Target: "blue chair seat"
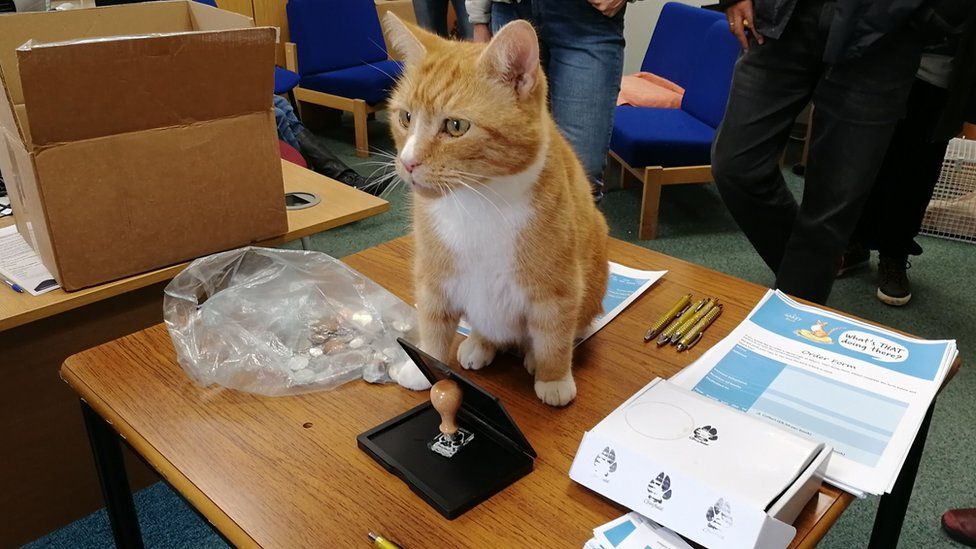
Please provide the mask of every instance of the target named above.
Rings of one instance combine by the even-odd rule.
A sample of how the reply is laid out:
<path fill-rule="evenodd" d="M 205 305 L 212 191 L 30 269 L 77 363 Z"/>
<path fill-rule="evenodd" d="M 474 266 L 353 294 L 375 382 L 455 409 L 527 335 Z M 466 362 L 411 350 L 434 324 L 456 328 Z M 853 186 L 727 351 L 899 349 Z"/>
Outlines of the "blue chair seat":
<path fill-rule="evenodd" d="M 624 105 L 616 108 L 614 124 L 610 148 L 631 167 L 660 166 L 664 167 L 706 165 L 710 163 L 710 149 L 716 130 L 683 110 L 676 109 L 646 108 Z"/>
<path fill-rule="evenodd" d="M 300 77 L 297 73 L 280 67 L 275 67 L 274 78 L 274 94 L 282 94 L 291 91 L 294 87 L 298 85 Z"/>
<path fill-rule="evenodd" d="M 372 106 L 385 100 L 394 86 L 395 80 L 401 74 L 402 66 L 397 61 L 387 60 L 321 73 L 301 76 L 301 87 L 348 98 L 362 99 Z"/>

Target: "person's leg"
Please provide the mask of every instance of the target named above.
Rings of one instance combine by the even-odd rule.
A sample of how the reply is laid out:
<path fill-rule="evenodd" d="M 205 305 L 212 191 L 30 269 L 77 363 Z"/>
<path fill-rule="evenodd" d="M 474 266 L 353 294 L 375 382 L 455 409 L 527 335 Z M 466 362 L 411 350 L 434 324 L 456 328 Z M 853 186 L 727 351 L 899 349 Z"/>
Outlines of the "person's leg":
<path fill-rule="evenodd" d="M 305 128 L 295 114 L 291 104 L 281 96 L 275 95 L 273 101 L 279 138 L 298 150 L 311 169 L 319 173 L 374 194 L 380 194 L 387 186 L 371 185 L 354 170 L 343 162 L 329 149 L 324 140 Z"/>
<path fill-rule="evenodd" d="M 419 26 L 444 37 L 448 36 L 447 21 L 447 0 L 413 0 L 414 13 Z"/>
<path fill-rule="evenodd" d="M 298 135 L 305 129 L 295 115 L 291 105 L 287 100 L 280 96 L 274 94 L 273 102 L 279 139 L 284 141 L 296 149 L 299 149 Z"/>
<path fill-rule="evenodd" d="M 864 203 L 872 188 L 897 122 L 902 115 L 918 63 L 920 49 L 914 36 L 905 30 L 886 36 L 860 58 L 829 68 L 817 84 L 813 99 L 815 107 L 809 160 L 802 202 L 777 273 L 776 286 L 787 293 L 823 304 L 829 295 L 841 258 L 856 225 Z"/>
<path fill-rule="evenodd" d="M 861 216 L 863 225 L 865 217 L 873 219 L 873 244 L 879 252 L 876 296 L 884 303 L 894 306 L 906 305 L 912 298 L 912 289 L 907 273 L 909 255 L 918 255 L 923 251 L 915 240 L 938 178 L 947 145 L 946 141 L 933 141 L 936 125 L 945 106 L 948 91 L 916 78 L 909 97 L 906 117 L 898 123 L 874 188 Z"/>
<path fill-rule="evenodd" d="M 769 40 L 762 46 L 755 43 L 741 56 L 736 65 L 726 112 L 715 138 L 712 151 L 712 170 L 716 185 L 729 211 L 761 257 L 774 273 L 778 270 L 798 211 L 797 203 L 786 186 L 779 161 L 795 119 L 807 103 L 821 73 L 823 44 L 820 22 L 824 2 L 799 2 L 790 22 L 779 40 Z"/>
<path fill-rule="evenodd" d="M 614 112 L 622 72 L 624 39 L 623 34 L 624 10 L 611 18 L 606 17 L 584 0 L 535 0 L 533 10 L 539 15 L 540 37 L 548 53 L 547 74 L 549 79 L 551 108 L 555 121 L 578 155 L 591 182 L 599 187 L 608 151 Z"/>
<path fill-rule="evenodd" d="M 493 36 L 503 27 L 510 22 L 518 19 L 516 11 L 516 7 L 514 4 L 499 2 L 492 2 L 491 10 L 490 29 Z"/>
<path fill-rule="evenodd" d="M 457 19 L 457 27 L 460 37 L 465 40 L 470 40 L 472 37 L 472 26 L 468 18 L 464 0 L 452 0 L 452 1 Z"/>
<path fill-rule="evenodd" d="M 936 127 L 948 97 L 948 91 L 916 78 L 908 100 L 906 117 L 898 123 L 888 153 L 872 194 L 872 200 L 877 193 L 881 194 L 879 201 L 870 203 L 881 215 L 877 215 L 875 246 L 882 255 L 894 257 L 920 254 L 921 250 L 914 241 L 920 229 L 925 210 L 930 200 L 939 175 L 948 142 L 933 140 Z"/>

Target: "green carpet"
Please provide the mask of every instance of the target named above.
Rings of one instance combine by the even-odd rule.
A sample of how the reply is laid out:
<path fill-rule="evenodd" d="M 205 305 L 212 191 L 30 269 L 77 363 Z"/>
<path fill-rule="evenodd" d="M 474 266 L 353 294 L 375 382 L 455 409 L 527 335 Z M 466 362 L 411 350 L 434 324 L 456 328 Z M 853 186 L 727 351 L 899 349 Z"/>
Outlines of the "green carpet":
<path fill-rule="evenodd" d="M 910 274 L 916 296 L 909 305 L 898 310 L 881 304 L 874 296 L 874 268 L 836 282 L 829 306 L 927 338 L 957 338 L 964 365 L 974 363 L 976 294 L 969 291 L 974 269 L 974 246 L 930 238 L 922 238 L 925 254 L 914 260 Z M 774 279 L 729 216 L 713 185 L 689 185 L 666 188 L 662 194 L 659 238 L 653 241 L 636 241 L 640 192 L 636 189 L 609 191 L 601 205 L 615 237 L 763 285 L 770 285 Z M 970 404 L 976 391 L 976 373 L 965 367 L 940 398 L 899 545 L 904 548 L 962 547 L 948 539 L 939 528 L 939 516 L 948 507 L 976 506 L 976 410 Z M 159 483 L 136 496 L 147 547 L 217 547 L 225 545 L 170 488 Z M 406 234 L 409 229 L 409 195 L 402 187 L 387 196 L 391 203 L 390 212 L 312 237 L 312 248 L 340 257 Z M 878 498 L 855 501 L 820 545 L 828 549 L 849 549 L 867 546 Z M 31 547 L 108 547 L 112 544 L 103 510 L 36 541 Z M 336 152 L 365 176 L 375 171 L 378 154 L 362 160 L 353 155 L 351 119 L 346 115 L 341 126 L 316 130 L 329 138 Z M 370 148 L 380 151 L 393 151 L 382 114 L 369 125 Z M 787 173 L 792 191 L 797 192 L 803 182 Z"/>

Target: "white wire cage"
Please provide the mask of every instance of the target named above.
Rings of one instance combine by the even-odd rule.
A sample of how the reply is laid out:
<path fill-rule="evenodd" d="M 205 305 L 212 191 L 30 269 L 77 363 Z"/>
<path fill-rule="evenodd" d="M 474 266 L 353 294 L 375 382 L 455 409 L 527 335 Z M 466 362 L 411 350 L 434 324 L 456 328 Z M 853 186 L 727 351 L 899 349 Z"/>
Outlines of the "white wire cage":
<path fill-rule="evenodd" d="M 956 138 L 951 140 L 948 146 L 940 175 L 931 200 L 927 208 L 920 232 L 927 235 L 968 242 L 976 242 L 976 140 L 968 140 Z"/>

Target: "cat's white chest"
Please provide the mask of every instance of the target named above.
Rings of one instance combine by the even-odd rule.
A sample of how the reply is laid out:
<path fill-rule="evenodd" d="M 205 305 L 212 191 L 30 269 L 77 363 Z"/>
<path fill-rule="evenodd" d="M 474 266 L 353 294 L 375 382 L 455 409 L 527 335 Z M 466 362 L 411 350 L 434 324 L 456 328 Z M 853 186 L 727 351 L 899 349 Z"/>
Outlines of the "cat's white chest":
<path fill-rule="evenodd" d="M 434 202 L 432 212 L 433 228 L 438 237 L 453 254 L 456 275 L 442 282 L 445 293 L 454 306 L 461 310 L 469 323 L 486 338 L 497 343 L 518 343 L 522 337 L 527 297 L 517 278 L 516 262 L 520 234 L 534 213 L 529 197 L 519 193 L 494 194 L 491 189 L 480 188 L 481 196 L 467 188 L 459 190 Z"/>

